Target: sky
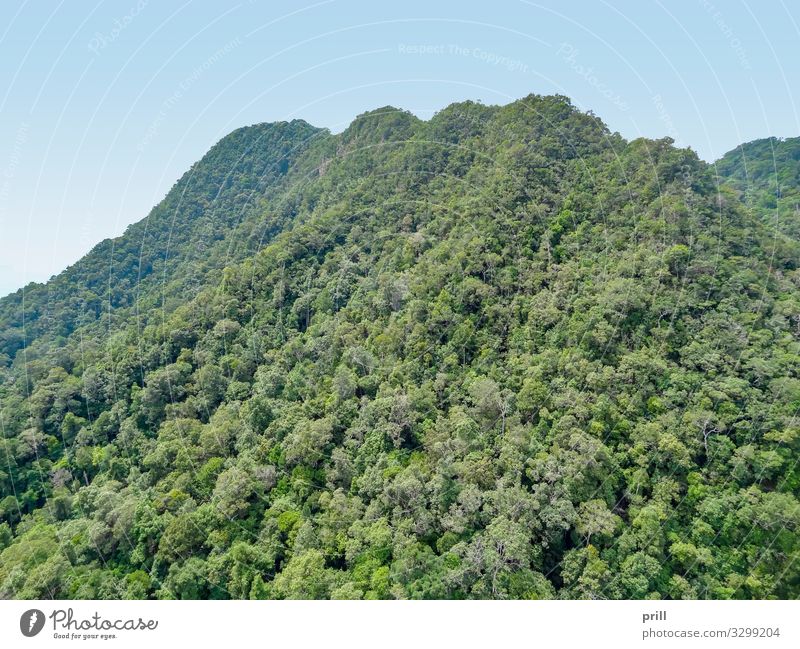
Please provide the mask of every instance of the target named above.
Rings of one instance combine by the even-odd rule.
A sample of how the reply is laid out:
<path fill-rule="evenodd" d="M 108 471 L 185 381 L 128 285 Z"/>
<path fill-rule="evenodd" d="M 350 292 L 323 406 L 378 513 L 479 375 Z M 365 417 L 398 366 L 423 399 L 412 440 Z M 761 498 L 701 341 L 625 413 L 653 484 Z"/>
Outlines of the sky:
<path fill-rule="evenodd" d="M 800 135 L 800 66 L 796 65 L 800 32 L 800 4 L 791 0 L 495 0 L 491 2 L 326 0 L 212 2 L 203 0 L 3 0 L 0 46 L 0 296 L 58 273 L 102 240 L 123 233 L 128 225 L 143 218 L 183 173 L 226 133 L 246 124 L 300 118 L 338 132 L 362 112 L 390 104 L 427 118 L 451 102 L 469 99 L 500 105 L 532 93 L 568 95 L 580 109 L 592 111 L 626 138 L 669 136 L 711 162 L 740 143 L 771 135 L 789 137 Z"/>

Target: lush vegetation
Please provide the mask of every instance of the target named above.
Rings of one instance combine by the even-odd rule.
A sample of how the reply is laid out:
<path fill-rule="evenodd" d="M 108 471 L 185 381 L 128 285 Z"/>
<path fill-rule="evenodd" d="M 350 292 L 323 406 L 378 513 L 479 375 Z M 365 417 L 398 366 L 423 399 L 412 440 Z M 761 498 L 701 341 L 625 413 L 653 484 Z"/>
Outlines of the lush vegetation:
<path fill-rule="evenodd" d="M 716 164 L 718 172 L 725 182 L 735 188 L 744 202 L 762 214 L 769 225 L 794 238 L 800 239 L 800 137 L 785 139 L 771 137 L 744 144 L 723 156 Z"/>
<path fill-rule="evenodd" d="M 758 204 L 740 200 L 732 160 L 723 184 L 714 169 L 667 139 L 626 141 L 561 97 L 530 96 L 505 107 L 453 104 L 426 122 L 391 107 L 366 114 L 337 136 L 299 122 L 242 129 L 222 141 L 184 177 L 151 216 L 44 286 L 33 286 L 0 302 L 0 420 L 4 459 L 0 468 L 0 597 L 100 598 L 759 598 L 800 596 L 800 425 L 800 282 L 798 238 L 771 226 Z"/>

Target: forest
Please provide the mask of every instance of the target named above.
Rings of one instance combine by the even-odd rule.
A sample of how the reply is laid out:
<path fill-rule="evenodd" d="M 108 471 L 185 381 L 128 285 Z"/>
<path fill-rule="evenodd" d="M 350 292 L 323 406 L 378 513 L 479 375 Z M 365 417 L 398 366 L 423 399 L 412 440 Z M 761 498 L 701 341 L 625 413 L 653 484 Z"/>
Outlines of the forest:
<path fill-rule="evenodd" d="M 800 141 L 772 138 L 744 144 L 711 165 L 667 138 L 627 140 L 565 97 L 532 95 L 502 107 L 466 102 L 450 105 L 425 121 L 392 106 L 369 111 L 337 135 L 299 120 L 243 127 L 224 138 L 190 168 L 148 216 L 44 284 L 32 284 L 0 301 L 0 598 L 141 599 L 757 599 L 800 597 L 800 190 Z"/>

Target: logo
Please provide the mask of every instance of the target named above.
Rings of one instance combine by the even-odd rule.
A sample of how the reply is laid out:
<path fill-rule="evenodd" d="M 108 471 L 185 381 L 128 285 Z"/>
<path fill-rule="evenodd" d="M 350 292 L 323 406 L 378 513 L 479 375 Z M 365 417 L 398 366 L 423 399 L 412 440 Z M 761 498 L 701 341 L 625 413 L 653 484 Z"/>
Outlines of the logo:
<path fill-rule="evenodd" d="M 37 609 L 30 609 L 22 614 L 20 621 L 20 629 L 23 635 L 27 637 L 32 637 L 37 635 L 42 629 L 45 623 L 45 616 L 43 612 Z"/>

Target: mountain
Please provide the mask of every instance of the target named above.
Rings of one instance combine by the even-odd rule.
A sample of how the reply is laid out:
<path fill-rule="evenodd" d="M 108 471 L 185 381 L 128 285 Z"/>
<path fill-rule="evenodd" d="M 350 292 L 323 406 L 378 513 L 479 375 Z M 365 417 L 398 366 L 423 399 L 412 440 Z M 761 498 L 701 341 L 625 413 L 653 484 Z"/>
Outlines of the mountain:
<path fill-rule="evenodd" d="M 800 242 L 788 232 L 774 229 L 737 186 L 731 158 L 729 179 L 668 139 L 627 141 L 562 96 L 531 96 L 502 107 L 465 102 L 448 106 L 426 122 L 391 106 L 365 113 L 338 135 L 297 122 L 239 130 L 212 149 L 146 219 L 48 283 L 2 300 L 0 323 L 7 358 L 0 376 L 0 422 L 6 460 L 0 469 L 0 597 L 28 598 L 797 598 L 800 594 L 798 471 L 800 386 Z"/>
<path fill-rule="evenodd" d="M 744 202 L 753 208 L 763 213 L 766 220 L 772 227 L 795 238 L 800 240 L 800 137 L 783 139 L 772 137 L 746 143 L 727 153 L 716 164 L 717 171 L 727 184 L 735 188 Z"/>
<path fill-rule="evenodd" d="M 123 323 L 135 313 L 146 314 L 157 305 L 183 300 L 207 281 L 226 264 L 248 255 L 281 228 L 287 218 L 287 208 L 275 199 L 272 213 L 265 215 L 264 199 L 279 196 L 288 168 L 303 151 L 329 133 L 297 120 L 290 123 L 264 124 L 238 129 L 218 143 L 178 181 L 165 198 L 145 219 L 129 227 L 123 236 L 101 242 L 85 257 L 46 284 L 32 284 L 0 300 L 0 363 L 8 363 L 23 346 L 36 353 L 39 340 L 45 345 L 60 344 L 80 326 L 112 314 Z"/>

